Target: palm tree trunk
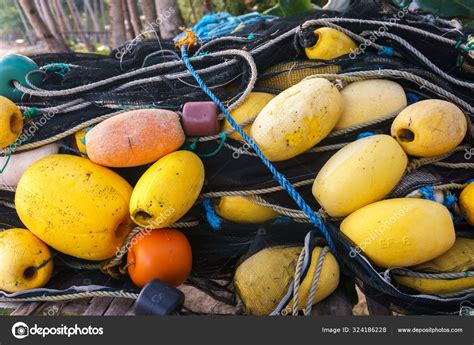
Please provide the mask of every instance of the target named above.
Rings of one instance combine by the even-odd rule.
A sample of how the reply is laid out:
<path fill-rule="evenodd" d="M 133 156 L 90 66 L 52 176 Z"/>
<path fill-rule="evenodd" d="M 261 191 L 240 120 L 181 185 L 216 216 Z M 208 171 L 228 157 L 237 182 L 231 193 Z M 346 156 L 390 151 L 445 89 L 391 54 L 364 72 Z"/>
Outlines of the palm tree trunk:
<path fill-rule="evenodd" d="M 154 2 L 151 0 L 140 0 L 140 5 L 142 9 L 145 19 L 146 26 L 147 26 L 151 25 L 156 23 L 157 17 L 154 5 Z"/>
<path fill-rule="evenodd" d="M 68 35 L 72 32 L 72 28 L 70 24 L 69 19 L 63 7 L 62 1 L 60 0 L 53 0 L 55 6 L 54 7 L 56 11 L 59 18 L 60 25 L 64 25 L 65 30 Z"/>
<path fill-rule="evenodd" d="M 42 20 L 46 23 L 45 16 L 41 4 L 40 0 L 34 0 L 34 3 L 39 15 Z"/>
<path fill-rule="evenodd" d="M 18 12 L 23 26 L 25 30 L 26 36 L 29 42 L 32 44 L 36 43 L 36 37 L 34 33 L 32 32 L 24 13 L 18 1 L 19 0 L 15 0 L 13 1 L 17 11 Z"/>
<path fill-rule="evenodd" d="M 132 26 L 135 32 L 135 36 L 140 34 L 141 30 L 141 23 L 138 9 L 137 5 L 136 0 L 127 0 L 128 7 L 130 14 L 130 18 Z"/>
<path fill-rule="evenodd" d="M 122 8 L 121 4 L 121 0 L 110 0 L 110 15 L 112 26 L 112 47 L 115 48 L 121 46 L 126 40 L 126 33 Z"/>
<path fill-rule="evenodd" d="M 178 32 L 179 28 L 182 24 L 182 20 L 178 6 L 177 0 L 156 0 L 155 2 L 157 14 L 158 18 L 165 18 L 160 21 L 160 31 L 162 39 L 170 39 L 174 37 Z"/>
<path fill-rule="evenodd" d="M 204 0 L 204 14 L 206 14 L 212 12 L 213 8 L 212 0 Z"/>
<path fill-rule="evenodd" d="M 64 38 L 61 33 L 61 31 L 54 15 L 53 14 L 51 7 L 51 2 L 49 1 L 43 1 L 41 4 L 43 12 L 44 17 L 47 24 L 52 33 L 56 38 L 58 40 L 64 40 Z"/>
<path fill-rule="evenodd" d="M 74 0 L 67 0 L 67 3 L 71 13 L 73 20 L 74 23 L 79 36 L 86 46 L 87 50 L 89 51 L 93 51 L 93 48 L 88 38 L 85 34 L 83 30 L 83 27 L 81 23 L 81 18 L 79 14 L 79 12 L 74 2 Z"/>
<path fill-rule="evenodd" d="M 94 30 L 94 31 L 98 32 L 101 31 L 99 23 L 97 17 L 96 13 L 92 7 L 90 3 L 90 0 L 84 0 L 84 5 L 87 12 L 88 12 L 93 24 Z"/>
<path fill-rule="evenodd" d="M 20 4 L 36 34 L 38 38 L 46 43 L 50 51 L 57 52 L 66 52 L 70 50 L 65 43 L 56 39 L 47 26 L 43 21 L 40 16 L 34 4 L 33 0 L 20 0 Z"/>
<path fill-rule="evenodd" d="M 136 35 L 134 31 L 134 29 L 131 24 L 130 13 L 127 5 L 127 1 L 125 0 L 121 0 L 121 5 L 124 18 L 125 25 L 126 31 L 126 35 L 128 40 L 132 40 L 135 36 Z"/>
<path fill-rule="evenodd" d="M 53 15 L 56 19 L 61 35 L 64 40 L 67 40 L 69 36 L 68 37 L 69 33 L 70 29 L 69 30 L 66 24 L 65 16 L 62 15 L 60 10 L 58 9 L 58 5 L 57 1 L 53 0 L 51 4 L 52 8 Z"/>

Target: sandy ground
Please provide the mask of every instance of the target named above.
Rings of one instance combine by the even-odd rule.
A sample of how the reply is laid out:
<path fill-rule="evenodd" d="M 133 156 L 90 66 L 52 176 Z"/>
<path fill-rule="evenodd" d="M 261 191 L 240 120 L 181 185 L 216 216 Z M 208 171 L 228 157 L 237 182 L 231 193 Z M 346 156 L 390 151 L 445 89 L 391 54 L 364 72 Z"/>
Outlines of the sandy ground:
<path fill-rule="evenodd" d="M 8 54 L 12 54 L 17 53 L 15 54 L 31 55 L 48 52 L 47 48 L 42 45 L 38 45 L 32 46 L 28 44 L 22 43 L 24 44 L 20 44 L 13 42 L 8 42 L 0 41 L 0 57 Z"/>

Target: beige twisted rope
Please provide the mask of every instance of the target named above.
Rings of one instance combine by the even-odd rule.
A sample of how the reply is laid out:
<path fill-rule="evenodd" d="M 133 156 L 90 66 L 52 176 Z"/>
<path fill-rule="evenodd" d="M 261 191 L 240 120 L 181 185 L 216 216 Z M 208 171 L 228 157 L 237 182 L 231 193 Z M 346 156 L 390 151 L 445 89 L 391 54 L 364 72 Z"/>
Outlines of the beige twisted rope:
<path fill-rule="evenodd" d="M 470 113 L 474 113 L 474 107 L 469 104 L 455 95 L 449 92 L 425 79 L 409 72 L 390 69 L 382 69 L 382 70 L 350 72 L 338 74 L 316 74 L 305 78 L 305 79 L 316 78 L 325 78 L 331 80 L 335 80 L 339 79 L 349 81 L 357 81 L 371 79 L 378 79 L 386 77 L 400 78 L 412 81 L 420 86 L 424 87 L 441 96 L 454 102 L 466 110 Z"/>
<path fill-rule="evenodd" d="M 226 196 L 238 196 L 251 195 L 266 194 L 283 190 L 282 185 L 273 187 L 258 189 L 238 191 L 232 191 L 212 192 L 204 193 L 200 195 L 200 199 L 209 198 L 221 197 Z M 310 179 L 302 181 L 292 184 L 293 187 L 299 187 L 308 185 L 313 183 L 315 179 Z"/>
<path fill-rule="evenodd" d="M 464 146 L 459 146 L 452 151 L 448 153 L 438 156 L 434 157 L 422 158 L 414 159 L 410 160 L 406 170 L 407 173 L 410 173 L 419 168 L 425 165 L 427 165 L 434 164 L 447 158 L 456 153 L 464 150 L 470 148 L 470 146 L 468 145 L 462 145 Z M 449 164 L 456 164 L 454 163 L 446 163 Z M 453 167 L 451 166 L 446 166 L 449 167 Z M 459 163 L 462 164 L 464 163 Z M 465 163 L 468 164 L 470 163 Z"/>
<path fill-rule="evenodd" d="M 1 184 L 0 185 L 0 190 L 2 190 L 12 192 L 16 192 L 16 186 L 12 186 Z"/>
<path fill-rule="evenodd" d="M 140 294 L 136 293 L 133 293 L 120 290 L 121 291 L 96 291 L 80 292 L 61 295 L 49 296 L 23 297 L 0 297 L 0 301 L 5 302 L 51 302 L 66 301 L 78 299 L 97 297 L 106 297 L 121 298 L 132 299 L 136 300 Z"/>
<path fill-rule="evenodd" d="M 85 128 L 89 126 L 103 121 L 107 119 L 122 113 L 125 111 L 118 111 L 112 113 L 106 114 L 96 118 L 92 119 L 74 127 L 62 133 L 56 135 L 47 139 L 42 140 L 37 142 L 15 146 L 13 152 L 23 151 L 43 146 L 60 140 Z M 4 156 L 10 154 L 10 148 L 0 150 L 0 156 Z"/>

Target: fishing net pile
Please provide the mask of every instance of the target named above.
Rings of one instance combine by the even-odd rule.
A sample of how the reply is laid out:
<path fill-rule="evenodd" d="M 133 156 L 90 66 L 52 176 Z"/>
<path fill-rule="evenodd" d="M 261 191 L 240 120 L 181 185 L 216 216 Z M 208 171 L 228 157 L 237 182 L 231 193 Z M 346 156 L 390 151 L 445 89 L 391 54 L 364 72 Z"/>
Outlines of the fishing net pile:
<path fill-rule="evenodd" d="M 4 229 L 27 228 L 49 239 L 57 218 L 63 232 L 74 222 L 84 224 L 84 237 L 94 221 L 107 228 L 107 220 L 82 220 L 80 213 L 68 214 L 68 207 L 108 194 L 99 208 L 122 213 L 122 198 L 107 190 L 127 182 L 134 188 L 130 204 L 132 219 L 119 225 L 111 250 L 82 248 L 71 239 L 53 246 L 54 277 L 42 288 L 0 292 L 2 300 L 49 300 L 108 295 L 135 298 L 140 290 L 130 279 L 130 246 L 136 236 L 148 237 L 149 223 L 179 230 L 188 239 L 192 249 L 192 272 L 186 282 L 249 315 L 311 314 L 312 305 L 328 296 L 342 281 L 356 283 L 365 294 L 396 311 L 409 314 L 458 314 L 464 305 L 474 302 L 474 185 L 473 112 L 474 64 L 472 32 L 457 22 L 409 12 L 381 1 L 355 5 L 343 14 L 324 10 L 284 19 L 263 20 L 234 33 L 195 43 L 191 32 L 182 34 L 179 48 L 171 41 L 130 42 L 106 56 L 86 54 L 45 54 L 30 57 L 40 68 L 28 73 L 23 80 L 9 80 L 8 89 L 22 114 L 23 130 L 19 140 L 2 150 L 3 173 L 15 168 L 19 155 L 38 150 L 47 151 L 46 158 L 38 162 L 15 185 L 2 180 L 0 220 Z M 109 167 L 102 190 L 70 201 L 61 181 L 87 179 L 97 174 L 95 164 L 86 159 L 93 145 L 106 147 L 96 157 L 116 151 L 113 135 L 99 126 L 132 113 L 137 127 L 155 112 L 172 123 L 169 136 L 183 123 L 186 138 L 156 163 L 138 164 L 101 163 Z M 150 206 L 159 200 L 177 207 L 178 219 Z M 80 276 L 89 282 L 82 287 L 60 285 L 66 274 Z M 36 273 L 51 263 L 48 259 L 36 263 Z M 165 178 L 158 191 L 152 176 Z M 200 118 L 190 116 L 193 110 L 205 114 Z M 219 126 L 215 129 L 212 114 L 216 114 Z M 75 158 L 48 155 L 59 152 Z M 141 140 L 153 146 L 153 137 Z M 304 117 L 314 111 L 314 119 Z M 129 197 L 133 191 L 123 187 Z"/>

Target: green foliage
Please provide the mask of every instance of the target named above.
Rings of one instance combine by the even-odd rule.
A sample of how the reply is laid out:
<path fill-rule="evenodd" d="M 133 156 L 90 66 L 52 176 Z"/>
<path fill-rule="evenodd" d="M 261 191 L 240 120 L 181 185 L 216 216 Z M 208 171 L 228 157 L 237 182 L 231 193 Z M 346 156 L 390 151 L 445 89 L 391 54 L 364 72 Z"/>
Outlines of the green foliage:
<path fill-rule="evenodd" d="M 20 17 L 12 0 L 2 0 L 0 3 L 0 34 L 5 35 L 11 33 L 18 33 L 18 32 L 22 33 L 24 32 Z"/>
<path fill-rule="evenodd" d="M 264 13 L 279 16 L 287 16 L 300 13 L 311 11 L 314 9 L 314 5 L 312 4 L 311 0 L 279 0 L 278 4 L 273 7 Z"/>
<path fill-rule="evenodd" d="M 443 17 L 455 17 L 474 18 L 474 0 L 416 0 L 416 4 L 424 11 Z M 394 0 L 394 2 L 401 6 L 407 6 L 414 1 L 412 0 Z"/>
<path fill-rule="evenodd" d="M 213 12 L 228 12 L 233 15 L 236 16 L 255 11 L 262 12 L 270 8 L 276 4 L 279 0 L 246 0 L 248 1 L 240 0 L 212 0 Z M 178 4 L 184 21 L 187 27 L 188 26 L 195 24 L 204 14 L 203 0 L 178 0 Z"/>

